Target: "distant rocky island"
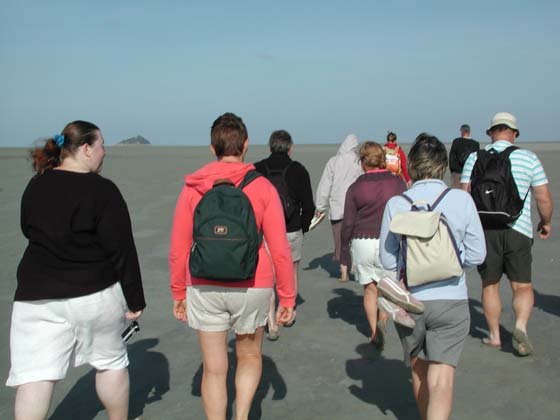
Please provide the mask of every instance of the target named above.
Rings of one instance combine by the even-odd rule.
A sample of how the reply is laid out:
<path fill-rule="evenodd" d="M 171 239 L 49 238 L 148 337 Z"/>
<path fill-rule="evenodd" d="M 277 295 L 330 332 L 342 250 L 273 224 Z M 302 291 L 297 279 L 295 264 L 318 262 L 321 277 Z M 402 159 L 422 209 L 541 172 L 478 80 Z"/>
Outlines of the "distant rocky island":
<path fill-rule="evenodd" d="M 149 145 L 151 144 L 147 139 L 140 135 L 136 135 L 138 136 L 132 137 L 121 141 L 116 145 Z"/>

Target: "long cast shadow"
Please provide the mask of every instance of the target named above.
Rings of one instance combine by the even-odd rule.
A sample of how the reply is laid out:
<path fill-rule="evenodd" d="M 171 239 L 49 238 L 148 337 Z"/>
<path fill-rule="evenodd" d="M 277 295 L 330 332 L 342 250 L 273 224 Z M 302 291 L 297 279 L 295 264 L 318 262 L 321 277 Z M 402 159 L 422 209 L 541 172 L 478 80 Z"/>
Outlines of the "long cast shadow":
<path fill-rule="evenodd" d="M 364 343 L 356 346 L 356 352 L 362 357 L 346 360 L 346 372 L 351 379 L 362 381 L 361 386 L 351 385 L 348 388 L 351 394 L 362 401 L 377 406 L 384 415 L 391 413 L 398 419 L 420 419 L 412 390 L 410 369 L 402 361 L 382 358 L 377 350 L 370 343 Z"/>
<path fill-rule="evenodd" d="M 333 253 L 329 253 L 319 257 L 315 258 L 309 262 L 307 267 L 302 268 L 304 271 L 313 270 L 320 268 L 328 273 L 329 277 L 334 278 L 340 277 L 340 268 L 339 263 L 333 260 Z"/>
<path fill-rule="evenodd" d="M 535 303 L 535 307 L 540 309 L 545 312 L 549 313 L 553 315 L 560 316 L 560 296 L 543 294 L 536 290 L 534 290 Z"/>
<path fill-rule="evenodd" d="M 270 357 L 263 355 L 262 363 L 262 376 L 253 401 L 249 415 L 249 420 L 258 420 L 262 418 L 262 403 L 271 389 L 273 390 L 272 400 L 283 400 L 287 394 L 287 387 L 274 362 Z M 226 419 L 233 419 L 233 406 L 235 398 L 235 373 L 237 362 L 235 352 L 235 338 L 228 343 L 231 350 L 228 354 L 228 363 L 227 386 L 228 399 L 226 415 Z M 201 387 L 203 368 L 202 363 L 193 377 L 192 381 L 191 392 L 193 396 L 201 397 Z"/>
<path fill-rule="evenodd" d="M 332 290 L 337 296 L 329 300 L 327 304 L 327 310 L 328 314 L 331 319 L 341 319 L 351 325 L 354 325 L 360 333 L 367 337 L 371 337 L 371 330 L 369 326 L 363 305 L 363 296 L 356 294 L 352 289 L 337 288 Z"/>
<path fill-rule="evenodd" d="M 130 389 L 129 418 L 137 418 L 141 416 L 146 405 L 162 399 L 163 395 L 169 390 L 169 364 L 167 358 L 161 353 L 148 350 L 158 345 L 159 341 L 156 337 L 137 341 L 128 346 L 129 363 Z M 78 380 L 74 386 L 48 419 L 53 420 L 66 420 L 70 419 L 91 420 L 104 408 L 97 397 L 95 389 L 95 369 L 91 369 L 88 373 Z"/>
<path fill-rule="evenodd" d="M 469 307 L 471 319 L 470 331 L 469 334 L 473 337 L 481 340 L 486 337 L 488 337 L 488 329 L 485 317 L 483 311 L 481 301 L 469 297 Z M 500 336 L 502 344 L 501 351 L 507 353 L 511 353 L 516 354 L 512 344 L 512 333 L 500 325 Z"/>

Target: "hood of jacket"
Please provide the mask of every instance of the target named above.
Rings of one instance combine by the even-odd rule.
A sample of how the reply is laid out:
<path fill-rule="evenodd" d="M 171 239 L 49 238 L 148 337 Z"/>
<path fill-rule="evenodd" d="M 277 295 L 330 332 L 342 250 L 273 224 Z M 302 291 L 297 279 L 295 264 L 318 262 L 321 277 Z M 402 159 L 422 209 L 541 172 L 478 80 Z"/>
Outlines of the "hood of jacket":
<path fill-rule="evenodd" d="M 207 164 L 192 174 L 188 174 L 184 177 L 186 185 L 196 190 L 201 194 L 205 193 L 213 187 L 215 181 L 223 179 L 228 179 L 237 186 L 241 182 L 248 171 L 255 169 L 254 164 L 239 162 L 227 162 L 215 161 Z"/>
<path fill-rule="evenodd" d="M 357 136 L 353 134 L 349 134 L 344 140 L 340 146 L 337 152 L 337 155 L 352 153 L 356 154 L 357 152 L 358 146 L 359 144 Z"/>

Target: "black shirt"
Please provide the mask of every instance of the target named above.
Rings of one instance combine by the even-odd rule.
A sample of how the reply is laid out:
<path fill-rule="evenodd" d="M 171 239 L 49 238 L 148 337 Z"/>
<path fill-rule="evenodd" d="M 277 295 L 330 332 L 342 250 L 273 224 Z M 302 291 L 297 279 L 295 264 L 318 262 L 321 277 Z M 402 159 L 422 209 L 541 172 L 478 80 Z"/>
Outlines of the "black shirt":
<path fill-rule="evenodd" d="M 83 296 L 105 289 L 119 280 L 130 311 L 144 309 L 145 304 L 138 258 L 133 238 L 130 219 L 126 203 L 115 184 L 95 173 L 81 173 L 59 170 L 50 170 L 32 178 L 23 194 L 21 206 L 21 230 L 29 242 L 18 268 L 17 275 L 18 284 L 15 295 L 15 301 L 69 298 Z"/>
<path fill-rule="evenodd" d="M 449 165 L 451 172 L 458 173 L 462 173 L 463 167 L 468 157 L 471 153 L 480 149 L 479 142 L 473 139 L 459 137 L 454 139 L 449 153 Z"/>
<path fill-rule="evenodd" d="M 294 198 L 299 202 L 300 208 L 286 223 L 287 232 L 293 232 L 301 230 L 305 233 L 309 230 L 309 226 L 315 212 L 315 206 L 313 200 L 313 195 L 309 173 L 302 164 L 292 160 L 287 153 L 272 153 L 268 158 L 255 163 L 255 167 L 258 172 L 266 176 L 266 166 L 273 170 L 283 169 L 292 163 L 286 174 L 286 183 Z"/>

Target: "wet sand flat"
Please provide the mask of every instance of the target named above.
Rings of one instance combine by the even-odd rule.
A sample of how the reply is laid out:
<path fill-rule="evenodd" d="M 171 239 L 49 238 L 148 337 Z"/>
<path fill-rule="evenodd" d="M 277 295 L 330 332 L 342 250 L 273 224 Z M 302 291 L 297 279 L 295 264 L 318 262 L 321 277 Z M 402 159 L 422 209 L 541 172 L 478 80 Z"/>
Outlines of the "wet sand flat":
<path fill-rule="evenodd" d="M 410 375 L 402 360 L 402 350 L 394 327 L 390 325 L 385 351 L 380 354 L 367 344 L 368 327 L 362 305 L 362 289 L 356 282 L 337 283 L 337 267 L 331 261 L 332 241 L 329 223 L 324 222 L 306 236 L 300 271 L 300 294 L 302 301 L 298 308 L 298 320 L 293 328 L 283 329 L 277 342 L 264 342 L 263 377 L 254 402 L 251 418 L 274 419 L 417 419 L 416 408 L 410 384 Z M 129 146 L 108 148 L 102 174 L 118 184 L 128 204 L 141 263 L 148 307 L 140 322 L 142 330 L 130 343 L 131 406 L 130 419 L 204 419 L 200 394 L 201 362 L 196 333 L 172 318 L 167 263 L 168 238 L 176 200 L 183 183 L 183 175 L 196 169 L 211 159 L 208 147 L 174 147 Z M 557 210 L 553 219 L 553 237 L 546 242 L 535 237 L 533 252 L 533 274 L 535 290 L 535 305 L 529 325 L 529 333 L 536 350 L 535 356 L 524 358 L 515 357 L 511 344 L 513 321 L 509 283 L 502 279 L 503 315 L 503 350 L 484 347 L 480 340 L 487 333 L 480 303 L 481 286 L 476 270 L 468 272 L 472 327 L 457 371 L 453 419 L 499 419 L 556 418 L 560 409 L 557 390 L 560 374 L 560 224 Z M 19 200 L 32 173 L 25 149 L 0 149 L 0 327 L 0 370 L 2 381 L 6 380 L 9 368 L 9 325 L 17 265 L 26 244 L 19 227 Z M 70 368 L 69 376 L 56 387 L 50 419 L 105 419 L 106 415 L 95 395 L 91 367 Z M 306 166 L 316 187 L 326 161 L 337 152 L 338 145 L 296 145 L 292 157 Z M 547 173 L 553 197 L 559 202 L 560 143 L 519 143 L 539 154 Z M 12 418 L 14 389 L 0 387 L 0 419 Z M 256 161 L 268 155 L 266 146 L 251 146 L 246 161 Z"/>

